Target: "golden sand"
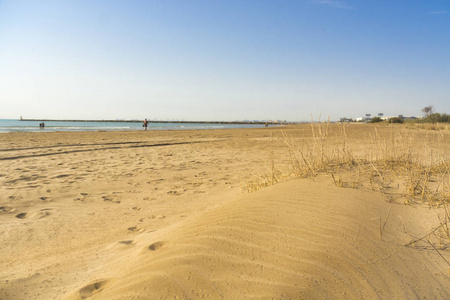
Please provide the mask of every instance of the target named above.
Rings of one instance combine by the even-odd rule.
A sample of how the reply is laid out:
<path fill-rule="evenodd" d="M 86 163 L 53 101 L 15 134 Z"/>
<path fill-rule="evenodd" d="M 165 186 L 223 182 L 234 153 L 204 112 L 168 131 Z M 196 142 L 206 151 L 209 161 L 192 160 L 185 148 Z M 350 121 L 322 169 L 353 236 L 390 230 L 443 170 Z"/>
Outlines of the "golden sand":
<path fill-rule="evenodd" d="M 448 250 L 436 251 L 423 248 L 404 247 L 414 236 L 421 236 L 431 231 L 439 221 L 435 211 L 419 205 L 412 206 L 399 203 L 388 203 L 379 191 L 338 188 L 328 176 L 312 179 L 294 179 L 247 194 L 243 188 L 253 175 L 269 172 L 274 156 L 279 165 L 289 164 L 289 149 L 285 146 L 281 131 L 307 131 L 301 127 L 221 130 L 124 132 L 36 133 L 7 133 L 0 136 L 0 299 L 195 299 L 200 298 L 223 299 L 253 298 L 262 299 L 358 299 L 362 298 L 403 299 L 419 298 L 446 299 L 450 293 L 449 266 L 444 259 L 450 260 Z M 348 138 L 357 142 L 360 150 L 367 146 L 361 138 L 374 127 L 357 125 L 348 130 Z M 380 237 L 380 222 L 388 219 Z M 427 136 L 427 132 L 421 131 L 419 136 Z"/>

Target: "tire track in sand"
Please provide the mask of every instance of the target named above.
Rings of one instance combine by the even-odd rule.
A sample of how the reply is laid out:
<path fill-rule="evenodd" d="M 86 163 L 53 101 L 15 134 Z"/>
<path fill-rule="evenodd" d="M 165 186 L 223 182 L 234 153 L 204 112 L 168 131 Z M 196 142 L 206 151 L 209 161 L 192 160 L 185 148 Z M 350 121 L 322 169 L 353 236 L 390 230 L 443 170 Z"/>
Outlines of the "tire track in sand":
<path fill-rule="evenodd" d="M 123 149 L 136 148 L 159 147 L 167 146 L 182 145 L 192 144 L 199 143 L 205 143 L 201 141 L 194 141 L 192 142 L 180 142 L 168 143 L 146 144 L 142 144 L 122 146 L 112 146 L 97 148 L 83 149 L 69 150 L 63 151 L 61 150 L 57 152 L 41 153 L 37 153 L 26 155 L 12 156 L 0 157 L 0 161 L 3 160 L 14 160 L 18 159 L 38 157 L 58 155 L 76 153 L 96 151 L 110 150 Z"/>

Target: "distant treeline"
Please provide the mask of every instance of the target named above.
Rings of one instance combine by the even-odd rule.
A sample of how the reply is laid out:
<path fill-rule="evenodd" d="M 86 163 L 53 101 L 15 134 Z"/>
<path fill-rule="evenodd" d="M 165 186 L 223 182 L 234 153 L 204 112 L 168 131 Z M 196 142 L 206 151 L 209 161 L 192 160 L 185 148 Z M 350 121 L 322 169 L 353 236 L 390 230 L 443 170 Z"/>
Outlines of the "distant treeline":
<path fill-rule="evenodd" d="M 404 119 L 399 117 L 394 117 L 387 119 L 389 120 L 384 120 L 379 117 L 375 117 L 371 119 L 370 123 L 376 123 L 386 121 L 389 123 L 404 123 Z"/>
<path fill-rule="evenodd" d="M 418 122 L 423 123 L 450 123 L 450 115 L 449 115 L 445 113 L 442 114 L 438 113 L 433 113 L 420 120 L 418 120 Z"/>
<path fill-rule="evenodd" d="M 420 119 L 411 119 L 405 120 L 401 118 L 397 117 L 391 118 L 386 121 L 389 123 L 402 123 L 406 122 L 411 123 L 450 123 L 450 115 L 445 113 L 442 114 L 438 113 L 431 113 L 433 114 L 429 114 L 427 117 Z M 374 123 L 381 122 L 384 120 L 379 117 L 375 117 L 369 122 Z"/>

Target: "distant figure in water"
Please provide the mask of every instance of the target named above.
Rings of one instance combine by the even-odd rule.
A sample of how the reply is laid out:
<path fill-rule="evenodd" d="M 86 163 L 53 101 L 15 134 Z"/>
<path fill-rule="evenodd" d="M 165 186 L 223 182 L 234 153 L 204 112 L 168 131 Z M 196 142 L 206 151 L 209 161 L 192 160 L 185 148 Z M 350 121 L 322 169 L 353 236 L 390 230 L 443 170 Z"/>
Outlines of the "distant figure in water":
<path fill-rule="evenodd" d="M 43 122 L 39 124 L 39 125 L 42 130 L 45 126 L 45 123 Z"/>
<path fill-rule="evenodd" d="M 148 124 L 148 122 L 146 118 L 143 123 L 144 130 L 147 130 Z"/>

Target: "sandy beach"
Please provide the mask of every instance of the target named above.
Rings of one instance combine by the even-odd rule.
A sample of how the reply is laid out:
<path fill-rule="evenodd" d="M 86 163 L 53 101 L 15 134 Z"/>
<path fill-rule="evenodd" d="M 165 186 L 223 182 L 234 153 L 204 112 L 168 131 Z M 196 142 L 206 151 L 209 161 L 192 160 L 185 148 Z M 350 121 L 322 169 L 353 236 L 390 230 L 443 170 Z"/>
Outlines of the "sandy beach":
<path fill-rule="evenodd" d="M 292 147 L 287 146 L 287 137 L 291 137 L 299 147 L 314 136 L 308 124 L 295 126 L 252 129 L 118 132 L 74 132 L 4 133 L 0 138 L 0 299 L 249 299 L 447 299 L 450 294 L 450 254 L 448 248 L 434 249 L 423 241 L 408 245 L 413 239 L 428 235 L 442 222 L 443 205 L 430 208 L 426 201 L 413 202 L 402 196 L 401 185 L 391 180 L 387 188 L 385 174 L 374 166 L 373 174 L 353 185 L 340 174 L 323 172 L 311 178 L 296 178 L 288 176 L 276 184 L 248 193 L 250 182 L 263 174 L 273 174 L 274 169 L 287 170 L 292 163 Z M 396 133 L 406 138 L 411 135 L 417 149 L 433 150 L 445 159 L 450 153 L 450 130 L 434 131 L 394 126 L 362 125 L 349 125 L 345 130 L 346 141 L 358 155 L 366 155 L 374 136 Z M 329 136 L 342 129 L 331 126 Z"/>

